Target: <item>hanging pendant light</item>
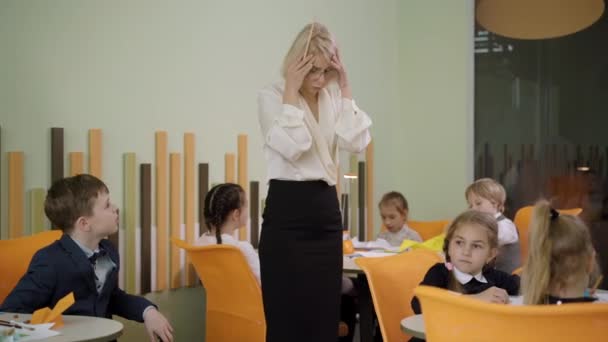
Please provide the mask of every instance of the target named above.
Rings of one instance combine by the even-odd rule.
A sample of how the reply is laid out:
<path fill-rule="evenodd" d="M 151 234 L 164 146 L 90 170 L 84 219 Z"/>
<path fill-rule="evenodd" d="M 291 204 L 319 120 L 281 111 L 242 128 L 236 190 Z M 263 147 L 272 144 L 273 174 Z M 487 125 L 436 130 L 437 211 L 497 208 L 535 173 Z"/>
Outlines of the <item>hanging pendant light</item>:
<path fill-rule="evenodd" d="M 476 21 L 487 30 L 506 37 L 521 39 L 543 39 L 560 37 L 580 31 L 590 26 L 600 18 L 605 8 L 604 0 L 476 0 Z"/>

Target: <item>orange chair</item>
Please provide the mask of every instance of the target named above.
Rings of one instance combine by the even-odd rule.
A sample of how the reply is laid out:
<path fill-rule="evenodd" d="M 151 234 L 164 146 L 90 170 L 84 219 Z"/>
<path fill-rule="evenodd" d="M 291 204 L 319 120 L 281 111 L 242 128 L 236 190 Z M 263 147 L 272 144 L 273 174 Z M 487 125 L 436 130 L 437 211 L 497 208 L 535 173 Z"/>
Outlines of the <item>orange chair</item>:
<path fill-rule="evenodd" d="M 608 304 L 591 304 L 587 303 L 556 305 L 503 305 L 488 303 L 439 288 L 426 286 L 419 286 L 414 292 L 421 302 L 425 328 L 426 340 L 434 342 L 454 342 L 463 341 L 472 342 L 491 341 L 495 342 L 512 341 L 524 342 L 533 341 L 584 341 L 588 342 L 607 341 L 606 328 L 608 324 Z"/>
<path fill-rule="evenodd" d="M 407 223 L 409 227 L 417 231 L 420 235 L 424 241 L 436 236 L 445 232 L 446 227 L 449 225 L 450 221 L 448 220 L 437 220 L 435 221 L 408 221 Z"/>
<path fill-rule="evenodd" d="M 519 209 L 516 213 L 514 219 L 514 223 L 518 230 L 520 241 L 520 252 L 522 264 L 527 258 L 528 253 L 529 227 L 533 210 L 534 206 L 526 206 Z M 582 212 L 582 208 L 574 208 L 570 209 L 557 209 L 560 214 L 577 216 Z"/>
<path fill-rule="evenodd" d="M 172 238 L 172 243 L 176 246 L 185 250 L 189 257 L 206 291 L 207 302 L 206 315 L 206 341 L 238 342 L 242 341 L 261 342 L 265 341 L 266 327 L 260 286 L 240 250 L 231 245 L 192 246 L 181 240 Z"/>
<path fill-rule="evenodd" d="M 24 274 L 25 274 L 33 256 L 39 249 L 49 245 L 60 238 L 62 234 L 62 230 L 51 230 L 28 236 L 6 240 L 0 240 L 0 303 L 2 303 Z"/>
<path fill-rule="evenodd" d="M 414 314 L 411 308 L 410 303 L 413 297 L 413 290 L 421 282 L 429 268 L 438 262 L 442 262 L 442 257 L 435 252 L 419 249 L 387 257 L 377 258 L 359 258 L 354 261 L 359 265 L 366 275 L 384 342 L 408 341 L 410 337 L 400 330 L 400 321 L 404 318 Z"/>

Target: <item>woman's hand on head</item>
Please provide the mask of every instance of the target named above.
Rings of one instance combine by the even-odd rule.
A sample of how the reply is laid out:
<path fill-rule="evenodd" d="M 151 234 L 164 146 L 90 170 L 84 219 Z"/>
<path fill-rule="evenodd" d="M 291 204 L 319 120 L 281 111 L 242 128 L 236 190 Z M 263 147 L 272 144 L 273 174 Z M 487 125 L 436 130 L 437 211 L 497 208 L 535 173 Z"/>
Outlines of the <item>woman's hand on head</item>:
<path fill-rule="evenodd" d="M 347 74 L 344 66 L 341 59 L 339 48 L 336 47 L 336 51 L 333 57 L 331 58 L 330 63 L 331 67 L 335 70 L 338 76 L 338 83 L 343 95 L 343 97 L 352 98 L 350 95 L 350 89 Z"/>
<path fill-rule="evenodd" d="M 471 296 L 473 297 L 487 302 L 503 304 L 509 304 L 509 297 L 507 292 L 503 289 L 493 286 L 482 292 L 478 294 Z"/>
<path fill-rule="evenodd" d="M 284 98 L 283 97 L 284 103 L 295 105 L 297 104 L 298 97 L 298 93 L 302 85 L 305 78 L 313 67 L 314 55 L 310 54 L 305 57 L 303 56 L 297 59 L 288 66 L 285 76 L 286 80 Z"/>

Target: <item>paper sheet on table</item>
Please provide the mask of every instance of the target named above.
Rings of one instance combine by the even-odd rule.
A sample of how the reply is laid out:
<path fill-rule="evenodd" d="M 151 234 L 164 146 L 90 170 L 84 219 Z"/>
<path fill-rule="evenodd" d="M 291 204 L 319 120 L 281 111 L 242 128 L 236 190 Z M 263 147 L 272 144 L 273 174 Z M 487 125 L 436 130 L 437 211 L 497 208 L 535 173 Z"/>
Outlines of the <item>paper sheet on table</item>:
<path fill-rule="evenodd" d="M 389 249 L 392 247 L 389 242 L 383 239 L 376 239 L 378 240 L 371 241 L 361 242 L 357 240 L 352 240 L 354 248 L 357 249 Z"/>
<path fill-rule="evenodd" d="M 523 296 L 521 295 L 517 296 L 509 296 L 510 302 L 509 304 L 514 305 L 523 305 Z"/>
<path fill-rule="evenodd" d="M 603 291 L 599 292 L 599 291 L 594 294 L 598 299 L 597 302 L 607 303 L 608 301 L 608 293 L 607 291 Z"/>
<path fill-rule="evenodd" d="M 359 257 L 371 257 L 375 258 L 380 257 L 385 257 L 393 255 L 394 254 L 383 252 L 363 251 L 357 251 L 357 252 L 351 255 L 350 256 L 354 258 Z"/>
<path fill-rule="evenodd" d="M 26 329 L 15 329 L 15 335 L 13 340 L 21 342 L 33 341 L 42 340 L 55 336 L 60 335 L 59 331 L 55 331 L 50 329 L 55 323 L 37 324 L 26 324 L 19 322 L 14 322 L 24 327 L 29 327 L 34 329 L 33 331 Z M 2 337 L 0 337 L 0 341 L 2 341 Z"/>

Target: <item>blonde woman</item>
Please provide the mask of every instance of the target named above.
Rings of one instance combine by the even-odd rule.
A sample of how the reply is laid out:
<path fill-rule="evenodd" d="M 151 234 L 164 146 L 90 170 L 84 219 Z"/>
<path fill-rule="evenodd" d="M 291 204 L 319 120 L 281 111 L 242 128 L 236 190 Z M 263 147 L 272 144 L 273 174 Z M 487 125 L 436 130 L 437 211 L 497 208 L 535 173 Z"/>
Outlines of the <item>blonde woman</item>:
<path fill-rule="evenodd" d="M 267 341 L 295 341 L 336 342 L 339 322 L 342 264 L 342 231 L 341 218 L 335 185 L 338 177 L 338 150 L 342 149 L 357 153 L 365 149 L 371 139 L 369 131 L 371 121 L 367 114 L 359 109 L 353 100 L 347 75 L 334 39 L 325 26 L 315 22 L 304 27 L 295 39 L 285 58 L 282 70 L 284 80 L 263 88 L 258 94 L 259 118 L 267 163 L 269 186 L 264 213 L 259 250 L 263 298 L 267 327 Z"/>

